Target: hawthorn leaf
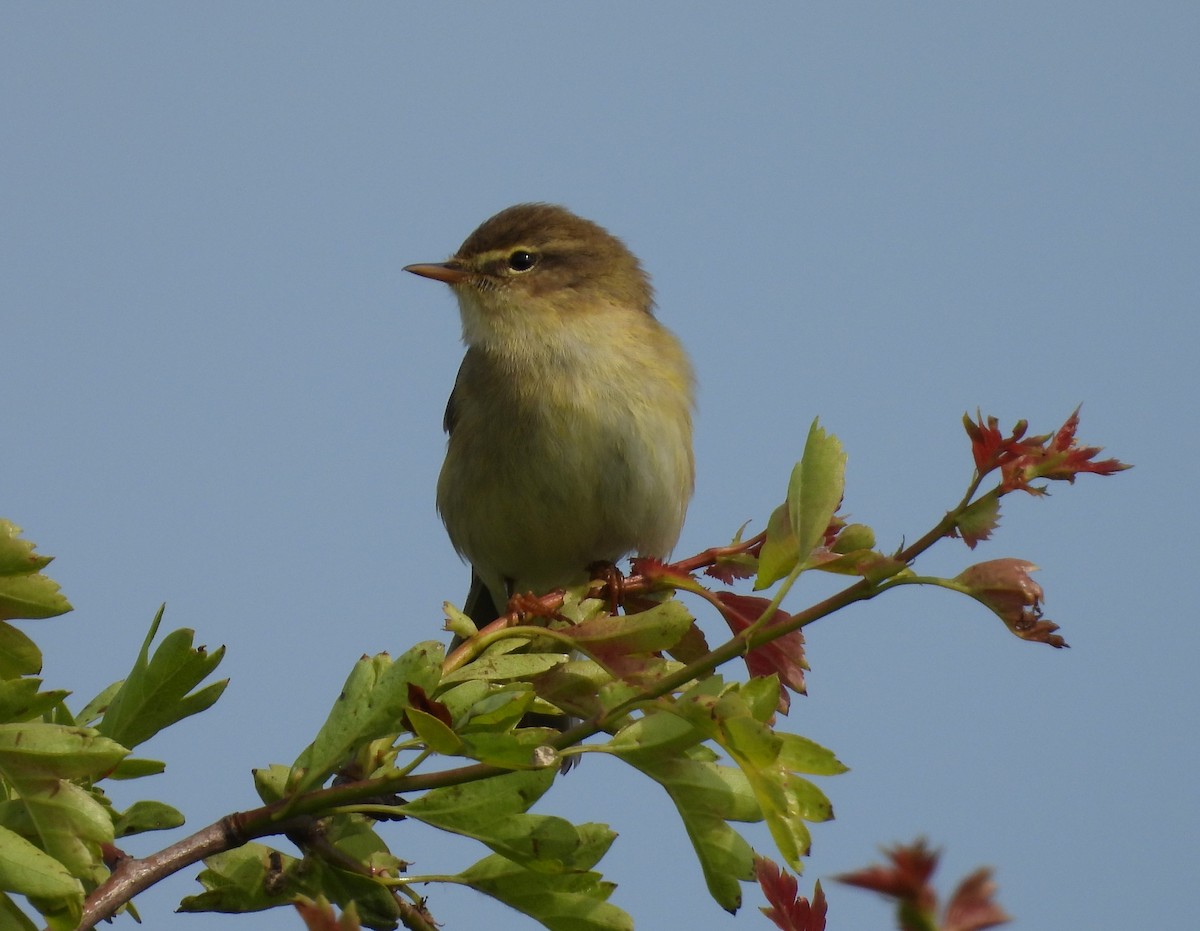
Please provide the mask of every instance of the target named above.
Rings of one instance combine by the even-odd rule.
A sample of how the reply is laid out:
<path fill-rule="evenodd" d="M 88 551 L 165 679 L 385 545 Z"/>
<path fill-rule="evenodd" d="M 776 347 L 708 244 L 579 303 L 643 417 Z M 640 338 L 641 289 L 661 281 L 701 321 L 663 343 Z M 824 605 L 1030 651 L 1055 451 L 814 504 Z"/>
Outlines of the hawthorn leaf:
<path fill-rule="evenodd" d="M 162 802 L 143 800 L 134 803 L 123 812 L 116 816 L 114 823 L 114 837 L 123 837 L 150 831 L 171 829 L 183 825 L 185 821 L 184 816 L 176 809 Z"/>
<path fill-rule="evenodd" d="M 668 650 L 677 644 L 694 622 L 694 618 L 683 603 L 674 598 L 632 615 L 604 615 L 569 628 L 565 632 L 581 646 L 605 653 L 645 653 Z"/>
<path fill-rule="evenodd" d="M 720 907 L 733 914 L 742 904 L 741 882 L 753 879 L 754 852 L 746 840 L 729 825 L 728 821 L 754 822 L 762 820 L 762 812 L 744 775 L 740 770 L 706 761 L 646 753 L 640 749 L 631 752 L 631 748 L 611 749 L 611 744 L 607 749 L 661 785 L 667 792 L 679 813 L 699 862 L 710 894 Z"/>
<path fill-rule="evenodd" d="M 281 800 L 287 795 L 287 784 L 290 768 L 281 764 L 272 764 L 266 767 L 258 767 L 250 770 L 256 791 L 263 802 L 270 805 Z"/>
<path fill-rule="evenodd" d="M 962 511 L 956 520 L 955 529 L 969 548 L 973 549 L 982 541 L 989 539 L 993 530 L 998 526 L 1000 518 L 999 492 L 992 490 L 975 501 Z"/>
<path fill-rule="evenodd" d="M 539 769 L 549 766 L 557 766 L 561 761 L 558 752 L 550 746 L 552 740 L 560 734 L 557 730 L 545 727 L 523 727 L 514 731 L 485 731 L 467 732 L 462 735 L 462 744 L 457 753 L 490 765 L 513 770 Z"/>
<path fill-rule="evenodd" d="M 821 822 L 831 820 L 833 816 L 832 804 L 822 791 L 813 783 L 798 776 L 789 773 L 784 776 L 785 789 L 789 799 L 789 809 L 807 822 Z"/>
<path fill-rule="evenodd" d="M 217 668 L 224 654 L 223 646 L 209 654 L 204 647 L 192 647 L 194 632 L 188 629 L 179 629 L 167 634 L 151 656 L 149 650 L 163 617 L 165 606 L 159 608 L 131 671 L 112 696 L 97 727 L 102 734 L 131 749 L 178 721 L 203 711 L 215 703 L 226 687 L 228 680 L 222 680 L 192 691 Z"/>
<path fill-rule="evenodd" d="M 20 794 L 20 804 L 24 806 L 43 849 L 66 867 L 73 875 L 97 884 L 107 877 L 108 871 L 103 862 L 100 845 L 114 841 L 113 823 L 107 809 L 86 790 L 65 779 L 25 779 L 15 784 Z"/>
<path fill-rule="evenodd" d="M 489 695 L 492 688 L 489 683 L 479 680 L 474 680 L 456 684 L 449 688 L 441 690 L 436 699 L 447 707 L 454 721 L 461 721 L 475 705 Z"/>
<path fill-rule="evenodd" d="M 801 560 L 801 551 L 789 513 L 787 502 L 774 509 L 769 519 L 764 542 L 760 551 L 757 577 L 753 587 L 758 591 L 769 587 L 792 572 Z"/>
<path fill-rule="evenodd" d="M 82 726 L 94 726 L 101 719 L 112 700 L 123 684 L 123 680 L 112 683 L 95 696 L 76 716 L 75 723 Z"/>
<path fill-rule="evenodd" d="M 80 911 L 83 899 L 83 889 L 79 880 L 70 873 L 66 866 L 22 836 L 0 825 L 0 888 L 21 895 L 47 900 L 77 898 Z"/>
<path fill-rule="evenodd" d="M 106 776 L 130 751 L 92 729 L 40 722 L 0 724 L 0 775 L 19 788 L 26 780 L 57 779 L 88 781 Z"/>
<path fill-rule="evenodd" d="M 492 681 L 501 681 L 517 679 L 526 679 L 547 671 L 568 660 L 566 653 L 531 653 L 492 655 L 486 652 L 482 657 L 445 675 L 441 681 L 446 684 L 477 679 Z"/>
<path fill-rule="evenodd" d="M 827 434 L 815 418 L 810 429 L 802 459 L 794 469 L 789 483 L 788 498 L 789 515 L 802 559 L 806 559 L 821 541 L 842 499 L 844 491 L 844 475 L 847 456 L 837 438 Z"/>
<path fill-rule="evenodd" d="M 825 572 L 861 577 L 876 584 L 894 576 L 899 575 L 907 570 L 907 564 L 888 555 L 869 549 L 860 549 L 841 553 L 812 567 Z"/>
<path fill-rule="evenodd" d="M 0 927 L 10 931 L 38 931 L 38 927 L 16 904 L 6 893 L 0 891 Z M 4 881 L 0 879 L 0 885 Z"/>
<path fill-rule="evenodd" d="M 40 572 L 54 557 L 38 555 L 34 552 L 35 546 L 31 541 L 20 539 L 21 529 L 8 520 L 0 519 L 0 622 L 17 618 L 40 619 L 61 615 L 73 609 L 62 594 L 57 583 Z"/>
<path fill-rule="evenodd" d="M 783 733 L 778 735 L 782 742 L 778 761 L 790 772 L 817 775 L 837 775 L 848 771 L 848 767 L 841 763 L 831 751 L 811 740 L 799 735 Z"/>
<path fill-rule="evenodd" d="M 10 679 L 18 677 L 35 675 L 41 672 L 42 665 L 42 654 L 32 639 L 15 627 L 0 620 L 0 679 Z"/>
<path fill-rule="evenodd" d="M 870 550 L 875 547 L 876 541 L 874 531 L 870 526 L 859 523 L 852 523 L 842 527 L 830 548 L 832 552 L 839 554 L 846 554 L 864 550 Z"/>
<path fill-rule="evenodd" d="M 754 708 L 733 688 L 718 696 L 693 694 L 675 703 L 679 710 L 690 722 L 708 730 L 709 734 L 742 770 L 755 797 L 778 849 L 792 869 L 799 871 L 810 846 L 810 834 L 804 822 L 807 810 L 823 815 L 818 800 L 812 797 L 806 786 L 796 783 L 781 760 L 784 741 L 770 727 L 755 717 Z M 775 687 L 768 678 L 767 686 Z"/>
<path fill-rule="evenodd" d="M 453 707 L 449 698 L 453 693 L 469 688 L 473 690 L 477 686 L 482 688 L 483 694 L 466 708 L 466 720 L 462 727 L 465 732 L 476 730 L 491 732 L 502 732 L 510 729 L 518 723 L 535 700 L 535 694 L 527 684 L 516 683 L 495 687 L 490 691 L 487 683 L 477 681 L 457 686 L 444 695 L 443 699 L 448 706 Z"/>
<path fill-rule="evenodd" d="M 432 694 L 439 681 L 445 646 L 436 641 L 425 641 L 415 645 L 394 661 L 386 654 L 363 657 L 355 664 L 329 715 L 314 740 L 294 762 L 289 780 L 289 793 L 297 794 L 319 786 L 359 748 L 378 738 L 401 732 L 403 716 L 410 706 L 410 685 L 417 685 L 426 695 Z"/>
<path fill-rule="evenodd" d="M 244 913 L 289 904 L 300 894 L 312 898 L 322 894 L 328 899 L 344 907 L 353 902 L 364 926 L 374 928 L 394 928 L 401 914 L 388 887 L 363 873 L 335 867 L 321 857 L 307 857 L 301 860 L 252 841 L 240 847 L 205 858 L 205 867 L 196 878 L 206 890 L 198 895 L 183 898 L 178 907 L 180 912 L 209 912 Z"/>
<path fill-rule="evenodd" d="M 405 816 L 444 830 L 479 840 L 505 859 L 540 872 L 553 872 L 587 870 L 602 856 L 616 835 L 603 825 L 586 824 L 577 826 L 555 816 L 527 814 L 528 809 L 553 783 L 556 770 L 551 768 L 509 773 L 489 779 L 431 790 L 404 807 Z"/>
<path fill-rule="evenodd" d="M 446 617 L 445 629 L 454 635 L 456 641 L 466 640 L 478 633 L 478 628 L 468 615 L 448 601 L 443 603 L 443 607 Z"/>
<path fill-rule="evenodd" d="M 462 749 L 462 741 L 452 729 L 432 714 L 410 706 L 405 713 L 407 721 L 418 738 L 433 752 L 445 755 L 454 755 Z"/>
<path fill-rule="evenodd" d="M 140 778 L 165 772 L 166 764 L 161 761 L 141 758 L 125 757 L 106 777 L 115 780 L 123 780 Z"/>
<path fill-rule="evenodd" d="M 602 749 L 630 762 L 647 757 L 663 759 L 676 755 L 705 739 L 705 733 L 678 715 L 664 711 L 655 711 L 643 715 L 621 729 Z"/>
<path fill-rule="evenodd" d="M 823 538 L 843 497 L 846 455 L 839 441 L 821 428 L 818 420 L 814 420 L 810 428 L 802 458 L 794 467 L 791 475 L 785 504 L 773 512 L 769 520 L 766 537 L 759 558 L 759 569 L 754 588 L 760 590 L 768 587 L 806 563 Z"/>
<path fill-rule="evenodd" d="M 479 861 L 455 877 L 459 881 L 531 917 L 551 931 L 633 931 L 633 920 L 627 913 L 607 901 L 615 886 L 592 871 L 554 874 L 541 873 L 526 869 L 496 853 Z"/>
<path fill-rule="evenodd" d="M 63 690 L 40 692 L 41 680 L 27 677 L 11 679 L 0 679 L 0 723 L 13 723 L 29 721 L 39 718 L 59 704 L 70 692 Z"/>

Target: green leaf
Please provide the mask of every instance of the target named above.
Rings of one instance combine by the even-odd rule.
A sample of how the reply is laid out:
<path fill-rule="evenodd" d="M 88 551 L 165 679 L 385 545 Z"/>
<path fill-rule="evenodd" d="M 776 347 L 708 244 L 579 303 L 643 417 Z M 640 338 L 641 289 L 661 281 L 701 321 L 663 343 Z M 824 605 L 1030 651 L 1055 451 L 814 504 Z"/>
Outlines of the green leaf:
<path fill-rule="evenodd" d="M 848 767 L 841 763 L 831 751 L 805 737 L 792 734 L 782 733 L 778 735 L 782 741 L 779 757 L 780 763 L 790 772 L 817 775 L 837 775 L 848 771 Z"/>
<path fill-rule="evenodd" d="M 395 928 L 399 917 L 399 910 L 391 893 L 385 885 L 362 873 L 340 869 L 317 857 L 307 857 L 301 860 L 257 843 L 249 843 L 242 847 L 207 858 L 198 879 L 206 890 L 200 895 L 185 897 L 178 908 L 185 913 L 210 911 L 244 913 L 290 904 L 299 894 L 314 898 L 321 894 L 344 908 L 353 901 L 365 928 Z"/>
<path fill-rule="evenodd" d="M 731 750 L 740 760 L 744 761 L 754 768 L 763 768 L 771 766 L 778 758 L 782 742 L 781 738 L 768 727 L 748 715 L 741 715 L 724 717 L 721 708 L 723 701 L 718 703 L 717 715 L 722 715 L 718 742 L 724 747 Z"/>
<path fill-rule="evenodd" d="M 291 768 L 278 764 L 273 764 L 264 768 L 255 768 L 251 771 L 256 790 L 264 803 L 272 804 L 281 800 L 285 797 L 287 790 L 287 781 Z"/>
<path fill-rule="evenodd" d="M 95 780 L 106 775 L 129 753 L 124 747 L 90 729 L 38 722 L 0 724 L 0 775 L 19 787 L 27 779 L 57 778 L 79 780 Z"/>
<path fill-rule="evenodd" d="M 136 802 L 114 820 L 114 833 L 116 837 L 123 837 L 150 831 L 171 829 L 185 824 L 184 816 L 175 808 L 160 802 L 144 800 Z"/>
<path fill-rule="evenodd" d="M 166 769 L 166 764 L 161 761 L 149 759 L 127 757 L 118 764 L 113 771 L 108 774 L 107 778 L 115 780 L 126 780 L 161 774 Z"/>
<path fill-rule="evenodd" d="M 737 685 L 736 692 L 739 701 L 744 702 L 754 720 L 763 724 L 769 723 L 773 718 L 778 707 L 779 681 L 777 674 L 763 676 L 756 676 L 747 681 Z"/>
<path fill-rule="evenodd" d="M 501 732 L 493 731 L 466 732 L 462 734 L 462 747 L 457 753 L 490 765 L 513 770 L 540 769 L 557 766 L 561 761 L 557 751 L 535 755 L 535 751 L 542 747 L 551 750 L 550 743 L 560 732 L 548 727 L 524 727 L 514 731 Z"/>
<path fill-rule="evenodd" d="M 873 529 L 867 525 L 859 523 L 851 523 L 842 528 L 831 548 L 834 553 L 844 554 L 873 549 L 877 543 Z"/>
<path fill-rule="evenodd" d="M 547 671 L 568 660 L 566 653 L 529 653 L 493 655 L 488 651 L 480 658 L 446 675 L 441 681 L 446 684 L 475 679 L 491 681 L 501 681 L 517 679 L 527 679 Z"/>
<path fill-rule="evenodd" d="M 760 553 L 758 572 L 754 586 L 755 591 L 765 589 L 791 573 L 800 562 L 801 552 L 789 514 L 788 506 L 786 502 L 774 510 L 769 520 L 764 543 Z"/>
<path fill-rule="evenodd" d="M 478 633 L 478 628 L 468 615 L 447 601 L 443 603 L 443 609 L 446 615 L 446 630 L 454 635 L 456 641 L 466 640 Z"/>
<path fill-rule="evenodd" d="M 536 677 L 532 684 L 541 702 L 536 702 L 531 710 L 553 713 L 560 709 L 577 710 L 581 717 L 590 717 L 599 710 L 597 699 L 602 703 L 608 700 L 606 696 L 613 682 L 613 674 L 594 660 L 567 660 L 555 666 L 548 672 Z M 679 668 L 679 664 L 669 664 L 658 657 L 643 654 L 636 656 L 610 656 L 609 661 L 620 668 L 623 674 L 633 680 L 644 684 L 662 676 L 671 668 Z"/>
<path fill-rule="evenodd" d="M 873 550 L 863 549 L 843 553 L 834 558 L 819 562 L 812 567 L 826 572 L 861 577 L 873 583 L 878 583 L 904 572 L 909 568 L 904 562 Z"/>
<path fill-rule="evenodd" d="M 535 700 L 535 694 L 527 684 L 515 683 L 496 687 L 480 681 L 458 685 L 441 696 L 441 699 L 454 714 L 454 706 L 450 697 L 466 698 L 468 694 L 462 691 L 470 688 L 477 697 L 456 718 L 466 717 L 462 727 L 463 732 L 479 731 L 495 733 L 509 730 L 518 723 Z M 476 688 L 482 689 L 482 695 Z"/>
<path fill-rule="evenodd" d="M 682 602 L 672 599 L 632 615 L 606 615 L 581 623 L 564 632 L 583 647 L 624 654 L 653 652 L 667 650 L 675 646 L 694 623 L 694 618 Z"/>
<path fill-rule="evenodd" d="M 432 790 L 403 807 L 405 816 L 450 832 L 477 839 L 508 860 L 541 872 L 555 872 L 590 869 L 612 842 L 616 835 L 602 825 L 573 825 L 564 819 L 552 816 L 527 814 L 528 809 L 553 783 L 556 771 L 552 768 L 510 773 L 488 779 Z"/>
<path fill-rule="evenodd" d="M 21 799 L 43 849 L 70 870 L 73 875 L 97 884 L 107 877 L 108 871 L 103 862 L 100 845 L 114 841 L 113 824 L 107 808 L 84 789 L 68 781 L 59 779 L 23 780 L 19 787 Z"/>
<path fill-rule="evenodd" d="M 788 774 L 785 778 L 785 786 L 789 801 L 789 810 L 794 811 L 797 816 L 809 822 L 821 822 L 831 820 L 833 816 L 832 804 L 821 790 L 811 782 L 800 777 Z"/>
<path fill-rule="evenodd" d="M 0 826 L 0 888 L 18 894 L 43 899 L 58 899 L 77 898 L 80 911 L 83 899 L 83 889 L 79 880 L 72 875 L 63 864 L 21 836 L 6 828 Z"/>
<path fill-rule="evenodd" d="M 612 680 L 600 686 L 597 696 L 600 708 L 605 714 L 609 714 L 619 707 L 639 700 L 643 694 L 642 690 L 632 684 L 619 680 Z"/>
<path fill-rule="evenodd" d="M 438 684 L 444 652 L 443 645 L 433 640 L 417 644 L 395 661 L 385 654 L 362 658 L 355 664 L 325 723 L 314 740 L 293 765 L 289 781 L 289 794 L 297 794 L 319 786 L 361 747 L 373 740 L 400 732 L 403 718 L 409 707 L 409 685 L 417 685 L 429 696 Z"/>
<path fill-rule="evenodd" d="M 16 904 L 7 894 L 0 892 L 0 927 L 10 931 L 37 931 L 37 926 Z"/>
<path fill-rule="evenodd" d="M 777 509 L 771 516 L 759 563 L 759 572 L 754 586 L 756 590 L 764 589 L 804 565 L 823 538 L 843 495 L 846 456 L 839 441 L 821 428 L 818 420 L 814 420 L 809 432 L 802 458 L 794 467 L 790 479 L 785 509 Z"/>
<path fill-rule="evenodd" d="M 417 737 L 432 751 L 444 755 L 454 755 L 462 749 L 462 742 L 452 729 L 433 715 L 415 708 L 409 707 L 406 713 L 407 719 Z"/>
<path fill-rule="evenodd" d="M 40 619 L 60 615 L 73 609 L 60 591 L 58 584 L 40 572 L 54 557 L 35 555 L 33 543 L 19 538 L 20 528 L 6 520 L 0 518 L 0 621 L 18 618 Z"/>
<path fill-rule="evenodd" d="M 217 911 L 234 913 L 254 911 L 288 903 L 292 892 L 285 888 L 283 883 L 269 880 L 268 876 L 298 863 L 296 858 L 283 855 L 260 843 L 252 842 L 204 859 L 205 869 L 196 877 L 206 891 L 199 895 L 186 897 L 180 902 L 179 911 L 187 912 Z M 280 865 L 280 870 L 276 871 L 271 866 L 273 860 Z"/>
<path fill-rule="evenodd" d="M 777 773 L 764 769 L 744 768 L 752 787 L 765 815 L 770 832 L 778 850 L 792 869 L 798 873 L 803 869 L 802 857 L 807 855 L 811 846 L 811 836 L 799 812 L 790 809 L 784 783 L 785 779 Z"/>
<path fill-rule="evenodd" d="M 987 540 L 998 525 L 1000 517 L 999 490 L 993 489 L 972 503 L 960 513 L 956 521 L 956 530 L 968 547 L 974 549 L 979 542 Z"/>
<path fill-rule="evenodd" d="M 621 729 L 603 749 L 616 755 L 628 762 L 645 759 L 665 759 L 679 754 L 705 739 L 705 732 L 694 726 L 678 715 L 662 711 L 647 713 Z"/>
<path fill-rule="evenodd" d="M 112 698 L 98 726 L 99 732 L 132 749 L 179 720 L 207 709 L 220 697 L 229 680 L 220 680 L 194 692 L 194 688 L 215 670 L 224 655 L 223 646 L 209 655 L 203 647 L 192 647 L 194 631 L 181 628 L 167 635 L 150 658 L 149 649 L 166 609 L 160 606 L 132 669 Z"/>
<path fill-rule="evenodd" d="M 712 715 L 725 687 L 716 676 L 690 689 L 687 694 L 694 708 L 696 720 L 692 720 L 691 713 L 679 717 L 677 703 L 650 714 L 619 732 L 603 749 L 620 757 L 663 786 L 678 809 L 703 871 L 711 895 L 720 906 L 732 912 L 741 905 L 741 881 L 753 880 L 754 851 L 726 821 L 762 821 L 763 812 L 743 771 L 714 763 L 709 750 L 696 742 L 713 732 Z M 685 751 L 691 759 L 678 755 Z"/>
<path fill-rule="evenodd" d="M 447 709 L 455 722 L 461 721 L 475 704 L 488 696 L 492 688 L 489 683 L 482 681 L 467 681 L 439 691 L 437 698 Z"/>
<path fill-rule="evenodd" d="M 20 630 L 5 622 L 0 621 L 0 679 L 9 679 L 21 676 L 35 675 L 40 673 L 42 665 L 42 655 L 35 643 Z"/>
<path fill-rule="evenodd" d="M 0 680 L 0 723 L 11 723 L 29 721 L 40 717 L 60 703 L 70 693 L 63 690 L 44 692 L 38 690 L 41 684 L 40 679 L 27 678 Z"/>
<path fill-rule="evenodd" d="M 97 695 L 78 713 L 75 723 L 84 726 L 93 726 L 100 720 L 111 703 L 113 698 L 121 689 L 124 681 L 120 681 L 110 684 Z"/>
<path fill-rule="evenodd" d="M 376 821 L 368 817 L 357 815 L 341 815 L 325 820 L 325 839 L 339 850 L 377 873 L 385 873 L 394 876 L 407 870 L 407 864 L 393 855 L 375 829 Z"/>
<path fill-rule="evenodd" d="M 801 857 L 807 855 L 810 844 L 810 834 L 804 822 L 809 813 L 814 816 L 808 820 L 823 820 L 831 815 L 828 803 L 815 787 L 790 773 L 786 764 L 792 751 L 799 757 L 802 747 L 790 745 L 760 719 L 762 703 L 753 690 L 743 697 L 735 686 L 716 696 L 697 689 L 690 690 L 674 704 L 675 710 L 696 726 L 705 730 L 742 770 L 755 797 L 778 849 L 791 868 L 797 871 L 802 869 Z"/>
<path fill-rule="evenodd" d="M 683 758 L 658 756 L 646 753 L 644 747 L 613 749 L 611 743 L 606 748 L 663 786 L 677 808 L 701 867 L 710 894 L 719 906 L 732 913 L 740 907 L 742 900 L 741 882 L 754 879 L 754 850 L 726 821 L 730 820 L 751 822 L 763 820 L 761 810 L 741 770 Z"/>
<path fill-rule="evenodd" d="M 458 875 L 456 879 L 535 919 L 551 931 L 633 931 L 633 920 L 627 913 L 606 901 L 615 887 L 594 872 L 550 874 L 528 870 L 499 855 L 492 855 L 478 862 Z"/>
<path fill-rule="evenodd" d="M 108 874 L 101 857 L 100 845 L 114 840 L 112 819 L 106 806 L 72 780 L 91 781 L 108 773 L 128 751 L 89 729 L 37 722 L 0 725 L 0 776 L 16 790 L 8 805 L 16 809 L 6 814 L 5 821 L 38 840 L 41 848 L 76 876 L 97 884 Z"/>
<path fill-rule="evenodd" d="M 846 455 L 836 437 L 827 434 L 815 419 L 809 433 L 802 459 L 793 471 L 789 485 L 788 498 L 789 514 L 800 552 L 805 559 L 821 541 L 843 497 Z"/>

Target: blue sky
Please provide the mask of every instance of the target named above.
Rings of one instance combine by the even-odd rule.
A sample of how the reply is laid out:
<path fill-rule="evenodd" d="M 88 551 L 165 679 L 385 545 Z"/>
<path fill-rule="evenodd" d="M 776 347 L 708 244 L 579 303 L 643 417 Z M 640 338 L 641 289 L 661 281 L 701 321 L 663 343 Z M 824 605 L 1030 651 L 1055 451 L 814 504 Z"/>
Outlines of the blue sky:
<path fill-rule="evenodd" d="M 443 288 L 400 272 L 404 263 L 444 259 L 483 218 L 519 200 L 560 201 L 623 237 L 654 276 L 661 317 L 690 348 L 700 380 L 697 492 L 677 554 L 726 541 L 743 521 L 766 522 L 816 415 L 849 451 L 847 510 L 889 546 L 920 535 L 961 495 L 971 464 L 959 417 L 975 408 L 1047 432 L 1083 402 L 1082 438 L 1138 467 L 1111 480 L 1086 477 L 1047 500 L 1011 499 L 998 535 L 974 554 L 948 540 L 921 565 L 950 576 L 977 558 L 1030 558 L 1071 651 L 1022 644 L 971 602 L 934 590 L 900 592 L 809 628 L 810 696 L 795 703 L 788 726 L 833 748 L 853 771 L 824 783 L 838 819 L 819 827 L 803 884 L 876 860 L 876 846 L 924 834 L 944 849 L 943 888 L 981 863 L 996 867 L 1001 901 L 1023 929 L 1177 927 L 1193 883 L 1198 637 L 1189 588 L 1195 566 L 1200 165 L 1200 8 L 1184 2 L 685 5 L 295 4 L 11 4 L 0 30 L 0 252 L 3 268 L 0 511 L 37 541 L 77 611 L 27 627 L 45 648 L 47 684 L 74 689 L 80 704 L 127 668 L 158 604 L 210 646 L 226 644 L 231 685 L 218 707 L 149 745 L 170 768 L 139 790 L 182 807 L 193 829 L 254 801 L 250 767 L 291 760 L 316 730 L 355 658 L 438 635 L 441 600 L 462 598 L 467 578 L 433 511 L 443 407 L 461 353 L 455 307 Z M 709 901 L 677 820 L 654 788 L 595 756 L 548 796 L 544 810 L 610 823 L 622 835 L 603 866 L 639 927 L 765 927 L 753 889 L 736 921 Z M 528 928 L 531 922 L 467 891 L 432 888 L 430 907 L 447 928 Z M 422 872 L 455 871 L 479 854 L 405 824 L 389 839 Z M 171 915 L 174 902 L 199 888 L 184 874 L 138 899 L 154 928 L 225 929 L 237 919 Z M 828 883 L 832 928 L 890 927 L 888 909 L 868 894 Z M 241 923 L 293 929 L 299 920 L 280 912 Z M 791 595 L 794 610 L 828 589 L 815 579 Z"/>

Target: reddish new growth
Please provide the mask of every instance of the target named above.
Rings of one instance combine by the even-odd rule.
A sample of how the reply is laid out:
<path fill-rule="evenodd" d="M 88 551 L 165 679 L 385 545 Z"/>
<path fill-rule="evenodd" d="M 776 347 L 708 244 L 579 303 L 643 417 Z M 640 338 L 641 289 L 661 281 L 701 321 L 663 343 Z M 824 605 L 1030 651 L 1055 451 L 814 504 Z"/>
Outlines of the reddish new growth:
<path fill-rule="evenodd" d="M 755 856 L 755 876 L 771 907 L 759 909 L 782 931 L 824 931 L 826 924 L 827 903 L 819 882 L 815 886 L 814 894 L 811 904 L 806 897 L 798 895 L 798 886 L 796 878 L 765 857 Z"/>
<path fill-rule="evenodd" d="M 994 900 L 997 888 L 987 867 L 977 870 L 961 882 L 945 908 L 941 922 L 937 921 L 938 896 L 929 880 L 937 866 L 939 853 L 928 848 L 922 839 L 910 845 L 900 845 L 883 851 L 891 862 L 887 865 L 876 865 L 838 877 L 841 882 L 880 893 L 897 901 L 901 931 L 925 931 L 934 927 L 939 931 L 981 931 L 1012 920 Z"/>
<path fill-rule="evenodd" d="M 322 896 L 315 901 L 302 896 L 292 904 L 302 919 L 308 931 L 360 931 L 362 926 L 353 908 L 345 912 L 339 917 L 330 903 Z"/>
<path fill-rule="evenodd" d="M 799 694 L 805 694 L 804 670 L 807 666 L 804 657 L 802 632 L 796 630 L 783 635 L 746 653 L 745 662 L 752 677 L 764 677 L 773 674 L 778 676 L 780 684 L 779 710 L 786 715 L 790 707 L 789 689 Z M 759 618 L 771 603 L 767 598 L 742 595 L 731 592 L 718 592 L 715 596 L 722 615 L 734 634 L 740 634 Z M 777 609 L 766 627 L 787 622 L 791 616 Z"/>
<path fill-rule="evenodd" d="M 1009 437 L 1001 435 L 996 417 L 985 418 L 978 411 L 976 421 L 964 414 L 964 426 L 971 440 L 973 457 L 979 477 L 999 468 L 1002 478 L 1000 489 L 1002 494 L 1016 490 L 1038 495 L 1046 493 L 1044 487 L 1030 485 L 1031 481 L 1038 479 L 1074 481 L 1076 475 L 1088 472 L 1107 476 L 1131 467 L 1115 459 L 1092 461 L 1103 448 L 1077 446 L 1075 435 L 1079 420 L 1078 407 L 1056 433 L 1026 438 L 1027 421 L 1018 421 Z"/>
<path fill-rule="evenodd" d="M 1063 637 L 1055 633 L 1059 628 L 1052 622 L 1043 618 L 1041 604 L 1044 593 L 1042 588 L 1029 574 L 1039 567 L 1030 562 L 1014 558 L 999 558 L 970 566 L 957 576 L 955 580 L 968 588 L 971 596 L 985 605 L 1001 618 L 1013 633 L 1025 640 L 1046 643 L 1057 648 L 1068 646 Z"/>
<path fill-rule="evenodd" d="M 407 687 L 408 700 L 410 707 L 428 714 L 435 718 L 449 728 L 453 728 L 453 720 L 450 712 L 446 705 L 439 701 L 431 699 L 421 686 L 410 682 Z M 405 726 L 411 729 L 411 725 L 405 720 Z"/>

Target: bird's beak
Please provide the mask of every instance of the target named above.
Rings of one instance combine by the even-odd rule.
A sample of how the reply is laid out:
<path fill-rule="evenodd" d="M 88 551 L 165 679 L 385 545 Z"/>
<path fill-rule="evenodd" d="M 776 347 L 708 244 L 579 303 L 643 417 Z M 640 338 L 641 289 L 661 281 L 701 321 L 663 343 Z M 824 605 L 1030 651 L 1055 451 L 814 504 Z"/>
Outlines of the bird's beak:
<path fill-rule="evenodd" d="M 424 277 L 444 282 L 451 285 L 459 283 L 469 278 L 469 272 L 455 264 L 449 263 L 436 263 L 414 264 L 405 266 L 403 270 Z"/>

